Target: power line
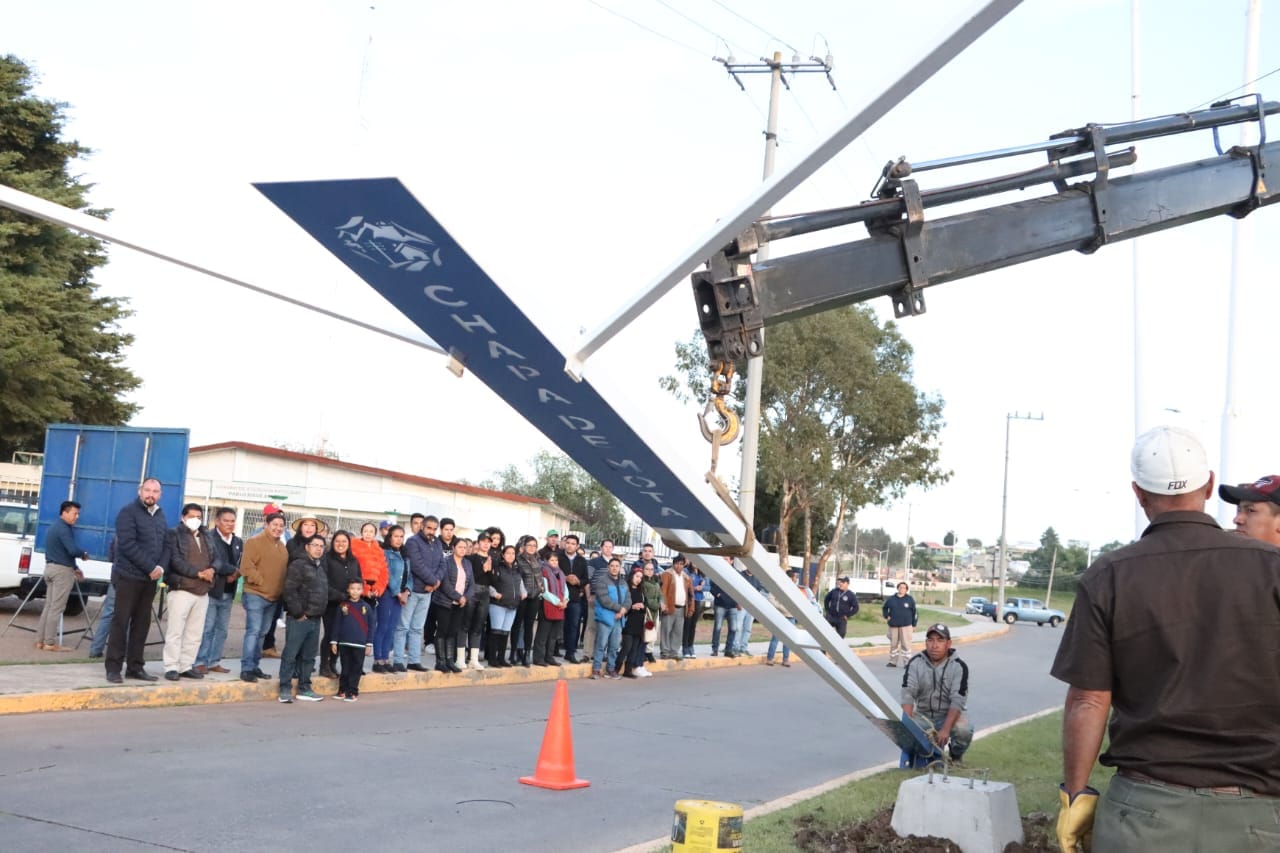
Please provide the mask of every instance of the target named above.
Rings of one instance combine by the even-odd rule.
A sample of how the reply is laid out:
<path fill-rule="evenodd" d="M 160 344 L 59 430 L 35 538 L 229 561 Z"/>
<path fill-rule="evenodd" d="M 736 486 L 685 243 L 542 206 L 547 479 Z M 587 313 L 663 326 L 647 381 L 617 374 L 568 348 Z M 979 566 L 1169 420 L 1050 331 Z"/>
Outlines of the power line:
<path fill-rule="evenodd" d="M 1280 72 L 1280 67 L 1278 67 L 1260 76 L 1201 103 L 1189 109 L 1189 111 L 1194 111 L 1208 105 L 1219 101 L 1260 81 Z"/>
<path fill-rule="evenodd" d="M 707 53 L 695 47 L 663 33 L 657 30 L 606 6 L 595 0 L 588 0 L 589 3 L 650 33 L 705 58 Z"/>
<path fill-rule="evenodd" d="M 795 54 L 800 53 L 793 45 L 778 37 L 738 12 L 729 6 L 722 0 L 712 0 L 718 5 L 738 18 L 773 40 L 782 44 L 790 49 Z"/>
<path fill-rule="evenodd" d="M 655 0 L 661 5 L 670 11 L 696 26 L 728 46 L 739 50 L 743 50 L 742 46 L 738 45 L 732 44 L 719 33 L 711 29 L 682 11 L 676 8 L 664 0 Z"/>

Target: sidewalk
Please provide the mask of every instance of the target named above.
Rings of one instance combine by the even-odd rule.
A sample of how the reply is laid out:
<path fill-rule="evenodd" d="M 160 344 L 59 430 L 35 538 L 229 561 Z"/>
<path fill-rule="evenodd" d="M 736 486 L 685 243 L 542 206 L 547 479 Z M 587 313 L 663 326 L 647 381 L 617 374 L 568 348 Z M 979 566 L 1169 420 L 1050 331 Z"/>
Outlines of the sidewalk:
<path fill-rule="evenodd" d="M 275 700 L 279 690 L 274 680 L 249 683 L 238 680 L 238 661 L 224 661 L 234 672 L 221 675 L 211 674 L 200 680 L 144 682 L 127 681 L 121 686 L 106 683 L 102 662 L 59 664 L 17 664 L 0 667 L 0 715 L 49 711 L 153 707 Z M 361 679 L 361 694 L 413 690 L 477 687 L 588 678 L 592 670 L 589 665 L 566 665 L 558 667 L 521 667 L 465 671 L 459 674 L 412 672 L 386 675 L 367 673 Z M 733 658 L 711 657 L 709 646 L 697 646 L 697 658 L 681 661 L 661 661 L 647 666 L 654 673 L 763 665 L 768 642 L 752 642 L 748 647 L 753 656 Z M 1010 629 L 1007 625 L 982 620 L 952 629 L 953 642 L 958 645 L 1002 635 Z M 889 643 L 886 636 L 850 638 L 854 653 L 864 657 L 883 654 Z M 314 688 L 324 696 L 336 693 L 336 680 L 315 677 Z M 264 659 L 261 666 L 274 677 L 277 660 Z M 163 675 L 159 661 L 147 661 L 151 675 Z M 922 649 L 922 636 L 913 645 Z M 803 666 L 803 662 L 793 657 L 794 665 Z"/>

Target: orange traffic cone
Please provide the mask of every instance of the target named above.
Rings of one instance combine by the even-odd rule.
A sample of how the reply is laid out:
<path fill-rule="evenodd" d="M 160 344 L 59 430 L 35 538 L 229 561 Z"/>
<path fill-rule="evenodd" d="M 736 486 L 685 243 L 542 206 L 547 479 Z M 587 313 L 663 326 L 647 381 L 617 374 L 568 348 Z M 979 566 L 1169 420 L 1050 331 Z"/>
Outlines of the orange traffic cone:
<path fill-rule="evenodd" d="M 589 780 L 576 779 L 571 731 L 567 683 L 563 678 L 556 682 L 552 704 L 534 774 L 519 778 L 520 783 L 556 790 L 564 790 L 589 787 Z"/>

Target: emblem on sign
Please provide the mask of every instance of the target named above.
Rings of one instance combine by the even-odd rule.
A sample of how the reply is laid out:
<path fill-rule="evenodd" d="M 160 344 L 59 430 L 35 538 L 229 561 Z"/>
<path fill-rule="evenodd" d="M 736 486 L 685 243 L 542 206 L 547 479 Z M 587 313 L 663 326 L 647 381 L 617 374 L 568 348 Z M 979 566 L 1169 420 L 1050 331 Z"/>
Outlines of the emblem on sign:
<path fill-rule="evenodd" d="M 440 250 L 430 238 L 407 229 L 392 221 L 371 220 L 357 215 L 336 230 L 344 246 L 365 259 L 395 269 L 416 272 L 432 266 L 442 266 Z"/>

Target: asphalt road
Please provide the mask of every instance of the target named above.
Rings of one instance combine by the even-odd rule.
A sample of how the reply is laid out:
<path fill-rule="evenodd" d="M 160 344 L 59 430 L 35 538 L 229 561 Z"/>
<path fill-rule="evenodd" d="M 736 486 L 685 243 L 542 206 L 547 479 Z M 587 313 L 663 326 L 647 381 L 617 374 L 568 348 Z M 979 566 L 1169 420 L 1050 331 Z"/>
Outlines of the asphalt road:
<path fill-rule="evenodd" d="M 577 773 L 592 784 L 582 791 L 554 792 L 517 784 L 534 767 L 552 694 L 548 684 L 371 695 L 360 702 L 228 705 L 41 714 L 4 719 L 5 747 L 0 780 L 0 833 L 6 849 L 179 850 L 445 850 L 600 851 L 620 848 L 667 833 L 675 800 L 693 797 L 757 804 L 896 757 L 896 750 L 819 679 L 804 669 L 760 666 L 623 681 L 570 682 Z M 1046 674 L 1061 631 L 1021 624 L 1005 636 L 959 648 L 972 670 L 971 716 L 979 729 L 1061 703 L 1065 688 Z M 902 670 L 884 668 L 884 656 L 864 659 L 890 685 Z M 970 750 L 971 762 L 981 764 L 980 741 Z"/>

